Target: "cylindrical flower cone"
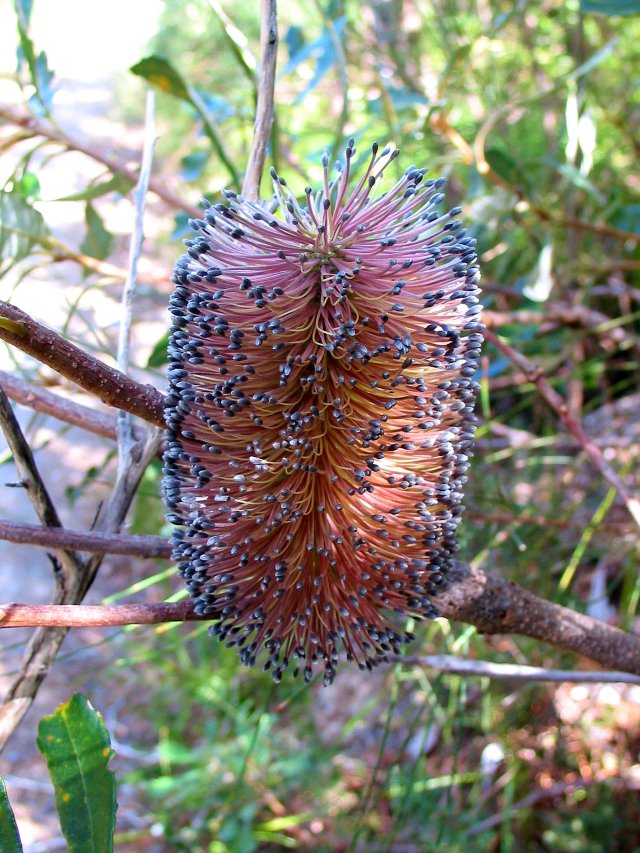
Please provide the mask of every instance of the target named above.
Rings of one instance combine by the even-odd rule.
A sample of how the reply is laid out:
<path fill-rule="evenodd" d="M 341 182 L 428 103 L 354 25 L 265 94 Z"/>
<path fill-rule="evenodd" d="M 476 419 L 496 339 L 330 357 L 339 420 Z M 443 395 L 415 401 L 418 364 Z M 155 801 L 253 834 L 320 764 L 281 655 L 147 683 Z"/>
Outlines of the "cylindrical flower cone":
<path fill-rule="evenodd" d="M 339 177 L 331 183 L 325 157 L 323 188 L 299 205 L 282 179 L 272 172 L 282 218 L 228 191 L 226 204 L 205 205 L 204 218 L 190 222 L 195 234 L 175 267 L 171 335 L 164 492 L 174 530 L 175 557 L 199 611 L 216 621 L 211 632 L 228 645 L 238 646 L 244 664 L 262 663 L 278 681 L 287 668 L 310 679 L 317 664 L 330 684 L 341 657 L 370 669 L 411 638 L 402 628 L 408 616 L 421 620 L 438 614 L 430 598 L 446 581 L 456 541 L 467 462 L 474 429 L 475 371 L 481 343 L 475 246 L 455 218 L 459 210 L 440 213 L 443 179 L 426 180 L 425 170 L 412 167 L 384 193 L 381 186 L 384 169 L 397 153 L 373 149 L 369 164 L 352 189 L 350 177 L 354 148 L 350 141 Z"/>

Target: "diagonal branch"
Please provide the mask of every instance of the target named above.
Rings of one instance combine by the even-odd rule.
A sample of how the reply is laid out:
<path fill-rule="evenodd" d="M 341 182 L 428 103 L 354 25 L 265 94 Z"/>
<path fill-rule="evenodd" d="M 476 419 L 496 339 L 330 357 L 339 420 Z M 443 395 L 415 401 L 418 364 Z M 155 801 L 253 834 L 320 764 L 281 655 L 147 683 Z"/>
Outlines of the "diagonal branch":
<path fill-rule="evenodd" d="M 55 370 L 104 402 L 118 409 L 127 411 L 159 426 L 164 426 L 163 407 L 163 396 L 158 390 L 149 385 L 140 384 L 88 354 L 53 331 L 35 321 L 27 314 L 9 303 L 0 301 L 0 338 L 13 345 Z"/>
<path fill-rule="evenodd" d="M 84 405 L 76 403 L 46 389 L 28 382 L 4 371 L 0 370 L 0 384 L 9 398 L 19 403 L 95 434 L 116 441 L 116 423 L 113 417 Z M 142 430 L 138 427 L 134 427 L 134 437 L 139 441 L 143 436 Z"/>
<path fill-rule="evenodd" d="M 4 391 L 0 385 L 0 425 L 12 454 L 22 484 L 42 524 L 47 527 L 60 528 L 61 524 L 58 514 L 38 470 L 33 454 L 12 409 L 11 405 Z M 58 548 L 55 560 L 53 562 L 57 586 L 61 593 L 70 587 L 76 574 L 84 571 L 84 564 L 73 552 L 65 548 Z"/>
<path fill-rule="evenodd" d="M 605 459 L 600 450 L 591 440 L 581 423 L 569 410 L 565 401 L 551 385 L 540 367 L 515 350 L 489 329 L 485 329 L 484 338 L 491 343 L 520 369 L 529 381 L 535 384 L 543 398 L 559 416 L 568 430 L 580 444 L 591 461 L 611 486 L 616 489 L 636 523 L 640 526 L 640 500 L 632 494 L 619 476 Z"/>
<path fill-rule="evenodd" d="M 32 115 L 21 115 L 8 105 L 0 105 L 0 119 L 25 129 L 32 135 L 41 136 L 72 150 L 78 151 L 103 164 L 113 173 L 122 175 L 130 181 L 133 186 L 138 180 L 138 175 L 136 171 L 125 165 L 122 161 L 91 146 L 58 129 L 54 129 L 46 122 Z M 190 216 L 200 216 L 198 208 L 185 203 L 181 197 L 167 189 L 163 181 L 157 179 L 150 181 L 150 188 L 152 192 L 164 201 L 171 207 L 185 212 Z"/>
<path fill-rule="evenodd" d="M 441 615 L 451 620 L 473 624 L 481 634 L 513 634 L 527 636 L 586 657 L 610 669 L 619 669 L 640 675 L 640 635 L 625 632 L 601 621 L 541 598 L 514 583 L 482 572 L 460 563 L 449 586 L 433 598 Z"/>

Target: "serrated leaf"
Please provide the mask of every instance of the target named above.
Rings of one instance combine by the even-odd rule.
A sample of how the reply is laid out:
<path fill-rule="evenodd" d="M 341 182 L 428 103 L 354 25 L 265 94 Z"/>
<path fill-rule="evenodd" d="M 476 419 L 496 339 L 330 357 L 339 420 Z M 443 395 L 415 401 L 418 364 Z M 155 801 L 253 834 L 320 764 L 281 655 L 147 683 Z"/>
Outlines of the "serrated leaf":
<path fill-rule="evenodd" d="M 80 250 L 85 254 L 103 261 L 110 253 L 113 247 L 114 237 L 104 226 L 102 219 L 92 204 L 88 202 L 85 208 L 85 221 L 87 229 L 86 235 L 80 246 Z"/>
<path fill-rule="evenodd" d="M 22 196 L 19 191 L 15 190 L 11 192 L 0 191 L 0 276 L 12 265 L 28 256 L 33 248 L 40 240 L 48 235 L 48 230 L 41 214 L 32 207 Z"/>
<path fill-rule="evenodd" d="M 0 850 L 4 853 L 22 853 L 23 849 L 18 829 L 12 808 L 9 801 L 4 781 L 0 776 Z"/>
<path fill-rule="evenodd" d="M 123 175 L 117 174 L 109 179 L 100 183 L 91 185 L 79 192 L 55 199 L 55 201 L 91 201 L 97 198 L 112 192 L 124 195 L 129 192 L 133 185 L 131 181 Z"/>
<path fill-rule="evenodd" d="M 580 0 L 580 9 L 583 14 L 601 14 L 610 16 L 617 15 L 631 15 L 640 13 L 640 0 Z"/>
<path fill-rule="evenodd" d="M 108 733 L 101 716 L 81 694 L 75 694 L 68 702 L 58 707 L 53 715 L 42 718 L 39 724 L 37 742 L 38 748 L 46 760 L 55 791 L 55 799 L 62 830 L 66 839 L 70 853 L 111 853 L 113 849 L 113 834 L 115 826 L 116 800 L 115 777 L 108 764 L 113 754 Z"/>

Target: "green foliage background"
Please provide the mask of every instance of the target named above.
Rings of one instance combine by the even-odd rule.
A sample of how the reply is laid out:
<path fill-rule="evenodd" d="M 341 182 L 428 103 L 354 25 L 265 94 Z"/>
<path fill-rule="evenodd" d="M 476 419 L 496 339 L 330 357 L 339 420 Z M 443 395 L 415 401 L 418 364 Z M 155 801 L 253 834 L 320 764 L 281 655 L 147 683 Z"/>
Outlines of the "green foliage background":
<path fill-rule="evenodd" d="M 611 463 L 628 476 L 638 467 L 632 428 L 639 373 L 640 182 L 637 170 L 640 133 L 640 10 L 634 2 L 439 0 L 294 0 L 281 3 L 277 113 L 269 158 L 295 189 L 317 182 L 324 148 L 337 157 L 347 138 L 394 143 L 403 150 L 397 169 L 416 163 L 449 178 L 448 203 L 461 204 L 481 256 L 486 308 L 497 313 L 500 335 L 538 364 L 605 447 L 617 429 Z M 141 828 L 122 827 L 117 848 L 242 853 L 288 849 L 321 851 L 640 850 L 637 796 L 639 721 L 631 712 L 621 719 L 595 692 L 587 695 L 590 716 L 571 718 L 568 692 L 535 684 L 524 687 L 430 675 L 418 666 L 389 668 L 365 679 L 345 670 L 330 691 L 288 683 L 273 687 L 268 676 L 239 668 L 236 656 L 207 637 L 205 625 L 120 631 L 104 679 L 126 698 L 129 739 L 145 758 L 129 764 L 123 783 L 141 817 Z M 485 348 L 478 448 L 468 488 L 466 523 L 462 527 L 462 556 L 478 567 L 497 571 L 560 603 L 585 610 L 595 569 L 605 569 L 607 602 L 623 627 L 638 625 L 637 536 L 627 517 L 535 392 L 504 357 Z M 157 88 L 160 132 L 156 168 L 168 185 L 191 203 L 240 181 L 252 136 L 258 31 L 256 2 L 219 3 L 166 1 L 148 54 L 117 77 L 117 119 L 138 128 L 146 83 Z M 15 289 L 28 276 L 31 262 L 45 263 L 60 248 L 38 211 L 38 170 L 25 155 L 1 195 L 0 270 Z M 439 622 L 419 628 L 416 652 L 443 652 L 546 666 L 575 666 L 575 661 L 523 639 L 486 640 L 470 628 Z M 91 290 L 97 275 L 77 253 L 104 261 L 118 249 L 101 216 L 101 202 L 130 190 L 121 176 L 106 174 L 82 192 L 86 238 L 72 253 Z M 21 72 L 24 98 L 39 115 L 56 114 L 49 65 L 28 38 L 28 4 L 18 4 L 23 16 Z M 158 467 L 150 468 L 139 496 L 133 531 L 158 533 L 162 528 Z M 144 594 L 148 601 L 181 594 L 170 567 L 144 579 L 144 565 L 136 566 L 136 582 L 109 600 Z M 161 272 L 179 252 L 186 216 L 166 209 L 162 232 L 152 248 Z M 161 387 L 163 338 L 142 370 Z M 505 759 L 485 773 L 480 758 L 489 743 L 499 744 Z M 169 284 L 144 293 L 150 305 L 161 312 Z M 92 346 L 108 352 L 108 340 L 87 334 Z"/>

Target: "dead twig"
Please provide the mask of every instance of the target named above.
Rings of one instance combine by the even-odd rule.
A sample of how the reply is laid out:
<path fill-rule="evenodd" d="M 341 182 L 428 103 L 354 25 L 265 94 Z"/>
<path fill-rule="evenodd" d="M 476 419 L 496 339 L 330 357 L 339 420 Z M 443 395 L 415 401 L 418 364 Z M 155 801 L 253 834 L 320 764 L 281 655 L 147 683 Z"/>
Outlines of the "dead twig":
<path fill-rule="evenodd" d="M 440 672 L 465 676 L 530 682 L 583 683 L 619 683 L 640 684 L 640 676 L 617 671 L 603 672 L 549 669 L 545 667 L 538 667 L 513 664 L 496 663 L 487 661 L 466 659 L 449 655 L 428 655 L 424 656 L 410 656 L 394 658 L 394 662 L 407 666 L 412 665 Z"/>
<path fill-rule="evenodd" d="M 0 385 L 0 425 L 12 454 L 21 483 L 24 487 L 38 517 L 44 527 L 61 528 L 61 523 L 57 512 L 39 472 L 32 452 L 12 409 L 11 405 L 4 391 Z M 56 581 L 59 591 L 63 591 L 71 585 L 76 574 L 84 571 L 85 567 L 83 563 L 73 552 L 59 547 L 53 563 Z"/>
<path fill-rule="evenodd" d="M 540 367 L 515 350 L 487 328 L 484 333 L 485 338 L 519 368 L 529 381 L 535 385 L 543 398 L 562 420 L 568 430 L 576 439 L 592 462 L 609 484 L 615 488 L 622 499 L 635 522 L 640 526 L 640 501 L 630 491 L 618 475 L 604 458 L 600 450 L 591 440 L 585 431 L 581 423 L 569 410 L 566 402 L 551 385 Z"/>
<path fill-rule="evenodd" d="M 131 331 L 133 319 L 133 304 L 137 287 L 137 269 L 144 236 L 144 219 L 145 201 L 150 179 L 156 138 L 155 123 L 155 96 L 149 89 L 146 102 L 144 145 L 139 179 L 134 192 L 135 216 L 130 239 L 127 276 L 122 294 L 122 314 L 119 327 L 117 358 L 117 367 L 125 376 L 128 372 Z M 118 445 L 118 453 L 119 477 L 123 468 L 128 465 L 131 452 L 135 442 L 131 414 L 123 410 L 119 410 L 116 422 Z"/>
<path fill-rule="evenodd" d="M 104 554 L 113 554 L 133 556 L 145 559 L 168 559 L 171 554 L 171 546 L 168 541 L 159 536 L 125 535 L 92 531 L 88 532 L 71 530 L 66 528 L 46 527 L 0 520 L 0 539 L 18 544 L 22 544 L 50 549 L 63 549 Z"/>
<path fill-rule="evenodd" d="M 242 189 L 243 196 L 251 200 L 258 200 L 261 176 L 264 166 L 266 151 L 274 116 L 274 90 L 278 40 L 277 17 L 277 0 L 261 0 L 261 25 L 260 48 L 261 53 L 256 114 L 251 149 Z"/>
<path fill-rule="evenodd" d="M 96 148 L 54 128 L 44 121 L 32 115 L 21 115 L 11 107 L 7 105 L 0 105 L 0 119 L 25 129 L 32 135 L 42 136 L 62 146 L 82 153 L 95 160 L 104 164 L 111 172 L 122 175 L 134 185 L 138 179 L 136 171 L 125 165 L 120 159 L 106 154 Z M 150 180 L 150 190 L 174 209 L 181 210 L 192 216 L 200 216 L 198 208 L 185 203 L 183 199 L 172 192 L 160 180 Z"/>

